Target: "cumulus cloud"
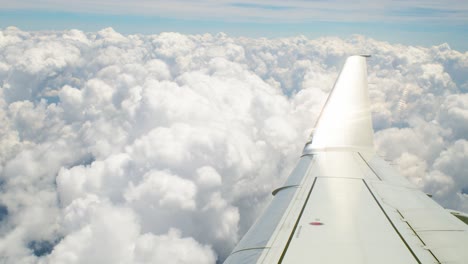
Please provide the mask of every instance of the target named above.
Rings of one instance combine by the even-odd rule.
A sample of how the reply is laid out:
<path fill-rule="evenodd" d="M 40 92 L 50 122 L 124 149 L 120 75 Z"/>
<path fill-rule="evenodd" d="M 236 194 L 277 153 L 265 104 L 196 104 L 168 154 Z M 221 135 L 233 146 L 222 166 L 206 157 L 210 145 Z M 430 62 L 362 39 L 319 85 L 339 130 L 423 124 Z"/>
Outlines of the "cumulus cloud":
<path fill-rule="evenodd" d="M 445 45 L 427 48 L 395 45 L 359 36 L 348 39 L 332 38 L 308 39 L 302 36 L 273 40 L 266 39 L 232 38 L 224 34 L 186 35 L 175 33 L 123 36 L 109 27 L 94 34 L 73 30 L 58 32 L 27 32 L 11 27 L 0 31 L 0 187 L 0 260 L 5 263 L 158 263 L 170 259 L 171 263 L 213 263 L 223 260 L 269 200 L 271 191 L 284 181 L 294 164 L 345 58 L 353 53 L 373 53 L 369 66 L 370 91 L 378 152 L 394 162 L 402 173 L 443 205 L 468 212 L 466 157 L 468 153 L 467 125 L 468 54 L 458 52 Z"/>

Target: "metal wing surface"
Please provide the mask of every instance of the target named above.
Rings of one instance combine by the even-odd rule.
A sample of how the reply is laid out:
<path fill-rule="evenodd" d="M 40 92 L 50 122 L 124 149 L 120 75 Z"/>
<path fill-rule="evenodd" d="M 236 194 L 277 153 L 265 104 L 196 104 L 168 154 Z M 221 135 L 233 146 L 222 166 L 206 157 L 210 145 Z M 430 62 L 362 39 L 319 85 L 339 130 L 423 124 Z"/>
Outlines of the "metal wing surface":
<path fill-rule="evenodd" d="M 439 205 L 409 182 L 375 154 L 367 84 L 366 56 L 351 56 L 347 60 L 336 82 L 324 107 L 313 132 L 295 168 L 283 186 L 273 191 L 274 199 L 226 260 L 224 264 L 259 263 L 393 263 L 468 263 L 468 226 Z"/>

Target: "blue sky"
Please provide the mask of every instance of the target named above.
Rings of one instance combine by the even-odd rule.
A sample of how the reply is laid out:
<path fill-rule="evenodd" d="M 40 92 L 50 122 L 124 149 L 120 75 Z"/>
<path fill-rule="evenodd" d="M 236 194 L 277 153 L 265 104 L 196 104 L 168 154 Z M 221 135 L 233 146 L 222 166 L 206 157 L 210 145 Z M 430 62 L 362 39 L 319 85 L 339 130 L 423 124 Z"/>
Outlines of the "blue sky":
<path fill-rule="evenodd" d="M 451 0 L 447 1 L 416 0 L 409 3 L 402 1 L 360 1 L 359 5 L 342 0 L 321 0 L 309 1 L 301 0 L 283 1 L 203 0 L 195 2 L 184 0 L 174 0 L 170 2 L 139 0 L 125 2 L 116 0 L 97 0 L 91 3 L 84 0 L 77 0 L 72 3 L 61 0 L 45 0 L 40 2 L 29 0 L 20 1 L 0 0 L 0 27 L 15 26 L 25 30 L 54 30 L 77 29 L 88 31 L 96 31 L 106 27 L 112 27 L 123 34 L 133 34 L 138 33 L 149 34 L 170 31 L 193 34 L 223 32 L 232 36 L 265 37 L 271 38 L 304 35 L 311 38 L 326 36 L 348 37 L 354 34 L 359 34 L 393 43 L 412 45 L 431 46 L 447 42 L 453 49 L 468 51 L 468 1 Z"/>

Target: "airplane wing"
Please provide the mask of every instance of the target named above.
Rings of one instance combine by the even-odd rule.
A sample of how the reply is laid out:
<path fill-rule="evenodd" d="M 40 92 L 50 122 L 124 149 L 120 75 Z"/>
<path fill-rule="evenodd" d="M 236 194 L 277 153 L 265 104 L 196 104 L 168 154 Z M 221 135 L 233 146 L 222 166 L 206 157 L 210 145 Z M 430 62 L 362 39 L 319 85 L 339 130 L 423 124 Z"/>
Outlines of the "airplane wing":
<path fill-rule="evenodd" d="M 419 190 L 376 155 L 373 144 L 373 133 L 368 93 L 366 55 L 348 58 L 329 96 L 310 138 L 296 166 L 283 186 L 273 191 L 274 198 L 269 205 L 226 260 L 224 264 L 261 263 L 393 263 L 468 263 L 468 226 L 461 220 L 463 213 L 458 213 L 459 219 L 436 203 L 427 195 Z"/>

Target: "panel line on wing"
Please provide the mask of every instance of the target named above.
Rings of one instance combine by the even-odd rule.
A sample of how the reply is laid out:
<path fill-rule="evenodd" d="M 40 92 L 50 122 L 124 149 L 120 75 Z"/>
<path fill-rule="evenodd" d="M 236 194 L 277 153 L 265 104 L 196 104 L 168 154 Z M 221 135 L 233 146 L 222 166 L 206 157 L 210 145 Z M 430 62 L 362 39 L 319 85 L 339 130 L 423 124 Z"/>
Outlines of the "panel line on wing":
<path fill-rule="evenodd" d="M 296 188 L 301 186 L 297 184 L 295 185 L 290 185 L 284 186 L 277 188 L 276 189 L 272 191 L 272 195 L 274 196 L 279 192 L 286 189 L 290 188 L 294 188 L 294 187 Z"/>
<path fill-rule="evenodd" d="M 303 206 L 294 226 L 292 231 L 288 240 L 281 256 L 278 262 L 278 264 L 281 264 L 283 260 L 289 246 L 297 228 L 299 222 L 306 207 L 311 194 L 317 180 L 317 177 L 315 177 L 313 182 Z"/>
<path fill-rule="evenodd" d="M 367 183 L 363 178 L 362 180 L 366 187 L 367 188 L 377 204 L 380 208 L 387 219 L 390 223 L 393 228 L 405 245 L 417 262 L 420 264 L 422 263 L 411 248 L 398 230 L 386 212 L 370 188 Z"/>
<path fill-rule="evenodd" d="M 257 250 L 270 249 L 270 247 L 253 247 L 251 248 L 246 248 L 235 251 L 230 254 L 231 255 L 232 255 L 239 252 L 251 250 Z"/>
<path fill-rule="evenodd" d="M 430 229 L 432 230 L 419 230 L 418 232 L 422 233 L 427 232 L 466 232 L 465 230 L 461 230 L 457 229 L 450 230 L 442 229 L 438 230 L 434 230 Z"/>
<path fill-rule="evenodd" d="M 331 176 L 315 176 L 318 178 L 334 179 L 348 179 L 361 180 L 364 178 L 354 177 L 347 177 Z"/>
<path fill-rule="evenodd" d="M 379 176 L 374 169 L 373 169 L 362 155 L 359 151 L 358 153 L 359 155 L 364 162 L 367 166 L 374 174 L 378 179 L 382 181 L 382 178 L 380 177 Z"/>
<path fill-rule="evenodd" d="M 425 247 L 427 246 L 427 245 L 418 234 L 410 224 L 410 223 L 406 221 L 406 223 L 408 226 L 420 241 Z M 442 263 L 439 260 L 430 249 L 426 248 L 427 251 L 432 255 L 437 262 L 438 264 Z M 405 218 L 404 217 L 399 210 L 396 210 L 399 215 L 403 218 Z"/>

